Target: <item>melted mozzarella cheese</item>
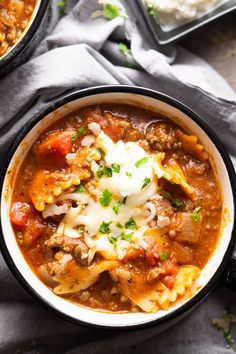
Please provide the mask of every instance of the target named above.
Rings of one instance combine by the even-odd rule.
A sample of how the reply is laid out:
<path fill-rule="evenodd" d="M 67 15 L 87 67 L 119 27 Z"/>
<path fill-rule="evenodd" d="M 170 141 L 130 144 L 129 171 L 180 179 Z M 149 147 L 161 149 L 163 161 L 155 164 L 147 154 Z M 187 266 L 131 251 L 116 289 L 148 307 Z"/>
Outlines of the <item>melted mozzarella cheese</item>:
<path fill-rule="evenodd" d="M 88 204 L 84 209 L 82 213 L 76 218 L 76 224 L 81 224 L 86 226 L 86 229 L 89 235 L 94 235 L 98 233 L 99 228 L 103 222 L 113 222 L 110 226 L 111 231 L 116 237 L 119 230 L 115 225 L 119 221 L 123 226 L 128 220 L 132 215 L 135 219 L 139 212 L 138 208 L 131 208 L 125 205 L 121 205 L 117 216 L 113 210 L 114 201 L 107 207 L 102 207 L 100 203 L 95 201 L 91 198 Z"/>
<path fill-rule="evenodd" d="M 125 143 L 121 141 L 114 143 L 108 136 L 101 132 L 98 137 L 96 142 L 97 146 L 102 148 L 106 152 L 105 160 L 108 165 L 116 164 L 120 165 L 120 173 L 113 173 L 111 178 L 104 177 L 100 179 L 98 187 L 101 190 L 107 189 L 115 195 L 123 197 L 138 195 L 139 197 L 147 192 L 142 187 L 146 177 L 152 181 L 154 177 L 152 168 L 153 158 L 146 153 L 144 149 L 135 142 L 131 142 Z M 137 162 L 143 159 L 148 158 L 147 162 L 143 163 L 138 167 L 136 166 Z"/>
<path fill-rule="evenodd" d="M 148 201 L 157 194 L 157 179 L 153 169 L 153 157 L 147 154 L 143 148 L 136 142 L 129 142 L 125 143 L 121 141 L 114 143 L 102 130 L 97 137 L 94 144 L 96 148 L 101 148 L 105 153 L 104 159 L 106 166 L 110 167 L 114 164 L 119 165 L 119 172 L 113 172 L 111 177 L 104 175 L 98 180 L 96 174 L 98 168 L 98 164 L 92 160 L 91 169 L 94 174 L 95 178 L 93 182 L 95 190 L 92 195 L 85 195 L 77 202 L 83 204 L 75 208 L 71 208 L 60 224 L 57 231 L 72 237 L 76 237 L 76 227 L 83 225 L 85 228 L 85 242 L 90 249 L 90 258 L 92 258 L 96 252 L 100 253 L 105 259 L 122 259 L 130 247 L 143 248 L 147 246 L 143 238 L 145 231 L 149 228 L 148 224 L 149 220 L 155 216 L 154 204 L 148 206 Z M 107 207 L 102 206 L 99 199 L 105 189 L 109 191 L 112 195 L 112 200 Z M 109 230 L 107 234 L 103 234 L 99 229 L 103 223 L 109 223 Z M 130 229 L 126 224 L 132 217 L 135 221 L 136 227 Z M 114 205 L 119 200 L 119 211 L 116 213 L 113 209 Z M 124 239 L 121 234 L 130 235 L 131 240 Z M 150 211 L 147 215 L 147 207 Z M 149 182 L 144 185 L 145 180 Z M 121 202 L 126 198 L 125 203 Z"/>

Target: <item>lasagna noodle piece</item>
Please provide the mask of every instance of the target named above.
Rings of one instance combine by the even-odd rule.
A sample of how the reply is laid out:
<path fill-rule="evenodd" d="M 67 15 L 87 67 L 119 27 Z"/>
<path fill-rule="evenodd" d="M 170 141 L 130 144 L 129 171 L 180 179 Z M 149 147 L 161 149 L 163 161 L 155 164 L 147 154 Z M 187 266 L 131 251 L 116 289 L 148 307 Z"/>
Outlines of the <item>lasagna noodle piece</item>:
<path fill-rule="evenodd" d="M 68 159 L 71 161 L 68 161 L 71 168 L 71 171 L 75 173 L 79 176 L 81 180 L 84 180 L 90 177 L 91 163 L 93 161 L 98 161 L 102 158 L 101 157 L 100 153 L 95 149 L 91 147 L 83 147 L 85 148 L 78 150 L 75 154 L 69 154 L 75 157 Z"/>
<path fill-rule="evenodd" d="M 176 282 L 174 288 L 172 289 L 167 288 L 164 284 L 159 281 L 151 285 L 146 283 L 144 272 L 138 272 L 134 270 L 129 270 L 125 267 L 118 267 L 110 272 L 113 277 L 118 279 L 118 287 L 121 292 L 134 303 L 140 307 L 145 312 L 150 313 L 154 313 L 160 309 L 168 309 L 171 303 L 173 303 L 177 300 L 178 296 L 183 296 L 188 288 L 191 288 L 194 281 L 199 275 L 200 271 L 198 267 L 192 265 L 188 265 L 180 268 L 176 278 Z"/>
<path fill-rule="evenodd" d="M 165 166 L 162 164 L 165 158 L 165 153 L 163 152 L 158 152 L 154 158 L 154 162 L 153 164 L 154 170 L 158 178 L 164 178 L 170 182 L 176 184 L 180 185 L 181 187 L 186 193 L 189 197 L 193 199 L 196 197 L 196 193 L 193 188 L 189 185 L 182 169 L 178 162 L 172 158 L 168 160 L 165 164 Z"/>
<path fill-rule="evenodd" d="M 47 204 L 55 203 L 57 197 L 62 194 L 63 191 L 74 185 L 78 185 L 80 181 L 86 179 L 90 177 L 90 173 L 91 167 L 90 160 L 97 160 L 101 158 L 99 153 L 94 149 L 86 148 L 78 151 L 75 155 L 74 159 L 71 160 L 70 167 L 65 171 L 60 171 L 50 172 L 46 170 L 40 170 L 35 173 L 31 184 L 29 193 L 32 201 L 35 207 L 39 211 L 44 211 Z"/>
<path fill-rule="evenodd" d="M 34 205 L 37 210 L 40 211 L 46 210 L 45 209 L 46 204 L 51 204 L 55 202 L 55 198 L 59 196 L 63 191 L 67 189 L 73 185 L 78 185 L 80 182 L 80 178 L 76 174 L 63 172 L 54 172 L 50 173 L 49 171 L 44 170 L 40 170 L 35 173 L 32 181 L 30 187 L 29 194 Z"/>
<path fill-rule="evenodd" d="M 178 130 L 177 128 L 176 133 L 181 143 L 181 147 L 188 153 L 190 153 L 202 161 L 204 161 L 208 159 L 208 155 L 204 148 L 201 144 L 198 143 L 198 139 L 196 136 L 192 135 L 188 135 L 179 129 Z"/>
<path fill-rule="evenodd" d="M 94 264 L 90 266 L 83 266 L 79 265 L 74 261 L 70 261 L 62 268 L 56 266 L 54 270 L 56 275 L 53 278 L 58 284 L 53 290 L 56 295 L 62 295 L 74 293 L 88 288 L 98 280 L 100 274 L 104 272 L 112 269 L 117 266 L 117 262 L 113 261 L 101 261 Z"/>

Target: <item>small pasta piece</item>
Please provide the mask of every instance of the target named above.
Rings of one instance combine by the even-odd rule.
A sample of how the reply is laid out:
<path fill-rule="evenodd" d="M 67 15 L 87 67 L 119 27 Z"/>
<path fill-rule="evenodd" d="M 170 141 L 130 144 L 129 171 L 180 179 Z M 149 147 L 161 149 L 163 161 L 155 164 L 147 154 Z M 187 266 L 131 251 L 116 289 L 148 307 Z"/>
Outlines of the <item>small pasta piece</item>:
<path fill-rule="evenodd" d="M 82 180 L 88 179 L 90 177 L 91 173 L 91 163 L 95 161 L 100 161 L 101 157 L 100 153 L 95 149 L 90 147 L 86 147 L 80 150 L 79 150 L 74 154 L 69 154 L 69 160 L 68 159 L 68 154 L 67 156 L 67 160 L 69 161 L 69 164 L 72 172 L 77 174 L 80 178 Z"/>
<path fill-rule="evenodd" d="M 158 311 L 161 307 L 158 305 L 156 292 L 154 291 L 152 291 L 139 298 L 138 301 L 132 301 L 137 305 L 145 312 L 150 313 L 154 313 Z"/>
<path fill-rule="evenodd" d="M 182 169 L 178 162 L 172 158 L 167 161 L 163 167 L 163 162 L 165 158 L 165 152 L 161 152 L 156 154 L 154 158 L 154 162 L 153 164 L 154 170 L 158 178 L 164 178 L 169 181 L 176 184 L 180 185 L 182 188 L 190 198 L 194 199 L 196 197 L 196 193 L 193 188 L 189 185 Z"/>
<path fill-rule="evenodd" d="M 147 285 L 144 279 L 144 274 L 134 268 L 131 270 L 125 266 L 117 268 L 111 271 L 112 278 L 117 278 L 117 286 L 121 293 L 128 297 L 131 301 L 140 307 L 144 312 L 151 313 L 155 313 L 159 309 L 167 310 L 170 306 L 170 304 L 175 302 L 179 296 L 181 296 L 185 294 L 186 289 L 191 287 L 194 281 L 199 275 L 200 271 L 199 268 L 191 265 L 187 265 L 180 268 L 176 278 L 176 282 L 173 289 L 167 288 L 159 279 L 156 283 Z"/>
<path fill-rule="evenodd" d="M 198 139 L 196 136 L 192 135 L 188 135 L 179 129 L 176 132 L 177 135 L 181 143 L 182 148 L 188 153 L 190 153 L 202 161 L 204 161 L 208 159 L 208 155 L 204 148 L 201 144 L 198 143 Z"/>
<path fill-rule="evenodd" d="M 60 172 L 53 172 L 51 173 L 45 170 L 40 170 L 35 173 L 32 181 L 30 186 L 29 193 L 31 199 L 35 207 L 39 211 L 44 211 L 47 204 L 51 204 L 55 202 L 56 197 L 57 197 L 65 190 L 74 185 L 78 185 L 80 182 L 80 178 L 76 174 Z"/>
<path fill-rule="evenodd" d="M 86 147 L 75 154 L 69 154 L 70 166 L 70 172 L 55 172 L 51 173 L 45 170 L 40 170 L 36 172 L 33 178 L 30 188 L 30 196 L 33 203 L 35 207 L 38 211 L 44 211 L 46 204 L 50 204 L 55 203 L 57 197 L 62 194 L 63 191 L 74 185 L 79 185 L 81 180 L 86 179 L 90 177 L 91 165 L 91 161 L 98 160 L 101 158 L 100 154 L 94 149 Z"/>
<path fill-rule="evenodd" d="M 53 280 L 57 282 L 58 284 L 53 290 L 55 294 L 60 295 L 69 294 L 77 292 L 81 290 L 85 290 L 97 281 L 99 277 L 99 275 L 105 271 L 111 270 L 117 266 L 117 262 L 111 261 L 101 261 L 90 266 L 86 267 L 79 265 L 74 261 L 69 261 L 71 262 L 66 263 L 64 267 L 58 267 L 58 264 L 56 264 L 56 268 L 52 269 L 55 273 Z"/>
<path fill-rule="evenodd" d="M 197 279 L 200 273 L 200 269 L 198 267 L 191 265 L 187 265 L 180 268 L 176 278 L 176 282 L 174 287 L 175 288 L 171 289 L 166 288 L 162 293 L 161 291 L 159 297 L 158 295 L 158 300 L 157 300 L 161 308 L 165 310 L 169 308 L 170 304 L 176 301 L 178 297 L 184 295 L 186 291 L 186 289 L 192 287 L 194 280 Z"/>

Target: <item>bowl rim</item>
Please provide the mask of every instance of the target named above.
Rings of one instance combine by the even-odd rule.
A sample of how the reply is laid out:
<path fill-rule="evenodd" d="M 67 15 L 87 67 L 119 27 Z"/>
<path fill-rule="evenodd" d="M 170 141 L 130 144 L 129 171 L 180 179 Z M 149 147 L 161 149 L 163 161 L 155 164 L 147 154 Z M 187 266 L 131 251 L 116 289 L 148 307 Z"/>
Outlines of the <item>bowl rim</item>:
<path fill-rule="evenodd" d="M 57 109 L 72 101 L 86 97 L 107 93 L 120 93 L 135 94 L 150 97 L 164 102 L 186 114 L 192 120 L 203 130 L 212 142 L 221 156 L 225 165 L 229 177 L 233 200 L 233 206 L 235 214 L 236 212 L 236 174 L 231 160 L 223 145 L 218 137 L 212 129 L 194 112 L 186 105 L 167 95 L 154 90 L 141 87 L 125 85 L 102 85 L 72 92 L 61 97 L 55 100 L 38 112 L 27 122 L 10 147 L 7 154 L 3 160 L 0 172 L 0 194 L 2 197 L 4 179 L 10 162 L 16 150 L 23 139 L 39 121 Z M 236 217 L 233 222 L 231 236 L 227 249 L 221 262 L 217 270 L 206 285 L 195 295 L 185 303 L 178 308 L 160 318 L 141 324 L 121 326 L 111 326 L 95 324 L 73 318 L 56 309 L 53 305 L 49 304 L 40 294 L 36 292 L 32 286 L 25 280 L 20 271 L 16 266 L 6 245 L 3 232 L 1 220 L 0 221 L 0 247 L 5 261 L 12 273 L 21 285 L 32 297 L 45 306 L 54 314 L 75 324 L 91 328 L 125 331 L 130 330 L 148 328 L 165 324 L 183 316 L 198 304 L 213 290 L 229 262 L 236 244 Z"/>
<path fill-rule="evenodd" d="M 39 2 L 38 8 L 34 16 L 34 18 L 28 29 L 26 29 L 25 33 L 23 33 L 21 37 L 12 49 L 5 55 L 1 58 L 0 56 L 0 69 L 2 69 L 6 66 L 13 60 L 14 60 L 16 56 L 26 48 L 37 31 L 37 30 L 41 23 L 46 12 L 49 2 L 49 0 L 38 0 Z"/>

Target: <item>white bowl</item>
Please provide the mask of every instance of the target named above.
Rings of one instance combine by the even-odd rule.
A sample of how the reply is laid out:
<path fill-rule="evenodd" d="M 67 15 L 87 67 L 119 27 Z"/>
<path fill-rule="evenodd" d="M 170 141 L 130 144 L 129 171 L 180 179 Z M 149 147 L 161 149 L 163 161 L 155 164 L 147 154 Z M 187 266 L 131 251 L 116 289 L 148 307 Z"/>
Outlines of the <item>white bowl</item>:
<path fill-rule="evenodd" d="M 234 170 L 230 159 L 215 134 L 189 109 L 173 99 L 160 93 L 147 89 L 125 86 L 104 86 L 95 88 L 83 90 L 66 96 L 52 104 L 32 118 L 18 137 L 13 145 L 5 162 L 2 174 L 1 219 L 2 235 L 1 246 L 6 261 L 13 272 L 22 285 L 32 294 L 58 313 L 69 319 L 79 323 L 112 328 L 127 328 L 139 326 L 170 324 L 175 319 L 179 318 L 203 299 L 213 287 L 222 273 L 232 253 L 232 248 L 235 243 L 235 193 L 236 189 Z M 9 213 L 12 195 L 12 187 L 18 170 L 27 152 L 43 130 L 65 115 L 87 105 L 100 104 L 105 102 L 130 104 L 162 113 L 189 130 L 200 139 L 212 159 L 222 190 L 224 198 L 225 221 L 222 229 L 218 244 L 212 256 L 202 270 L 200 277 L 196 280 L 195 293 L 190 297 L 177 302 L 166 311 L 161 310 L 154 314 L 141 313 L 112 313 L 90 309 L 72 303 L 56 295 L 43 284 L 31 269 L 25 260 L 17 243 L 15 235 L 9 219 Z"/>

